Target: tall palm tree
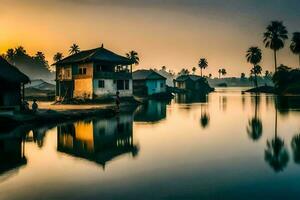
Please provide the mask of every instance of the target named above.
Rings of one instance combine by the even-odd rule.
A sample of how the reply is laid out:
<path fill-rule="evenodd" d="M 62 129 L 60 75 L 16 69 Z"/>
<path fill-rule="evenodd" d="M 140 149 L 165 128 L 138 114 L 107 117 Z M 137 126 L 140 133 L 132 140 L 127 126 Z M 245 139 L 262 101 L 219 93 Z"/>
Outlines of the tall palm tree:
<path fill-rule="evenodd" d="M 258 74 L 259 76 L 262 72 L 262 69 L 260 65 L 255 65 L 251 70 L 250 72 L 252 76 L 253 74 L 254 76 L 254 80 L 256 89 L 258 86 L 258 79 L 257 81 Z"/>
<path fill-rule="evenodd" d="M 293 33 L 293 36 L 291 42 L 292 40 L 290 47 L 291 51 L 295 54 L 299 56 L 299 68 L 300 66 L 300 32 L 297 32 Z"/>
<path fill-rule="evenodd" d="M 78 45 L 74 43 L 74 45 L 73 43 L 69 50 L 69 54 L 71 55 L 76 54 L 80 52 L 80 49 Z"/>
<path fill-rule="evenodd" d="M 266 31 L 264 34 L 264 38 L 263 42 L 264 42 L 266 48 L 269 48 L 273 50 L 274 54 L 275 68 L 275 73 L 277 70 L 277 51 L 283 48 L 284 47 L 284 43 L 288 38 L 288 32 L 286 28 L 281 21 L 273 21 L 267 26 Z"/>
<path fill-rule="evenodd" d="M 201 70 L 201 78 L 203 76 L 202 71 L 204 69 L 208 67 L 208 62 L 205 58 L 201 58 L 198 63 L 198 65 Z"/>
<path fill-rule="evenodd" d="M 222 70 L 223 69 L 219 69 L 218 72 L 219 76 L 219 80 L 221 78 Z"/>
<path fill-rule="evenodd" d="M 133 64 L 138 65 L 140 60 L 139 57 L 138 53 L 135 51 L 134 50 L 130 51 L 130 52 L 126 54 L 126 57 L 130 59 L 131 61 L 132 59 Z"/>
<path fill-rule="evenodd" d="M 130 59 L 131 60 L 133 64 L 138 65 L 140 60 L 139 57 L 138 53 L 135 51 L 133 50 L 128 53 L 126 53 L 126 57 Z M 130 71 L 132 72 L 132 64 L 131 67 Z"/>
<path fill-rule="evenodd" d="M 255 76 L 255 86 L 258 87 L 257 80 L 257 75 L 261 73 L 261 67 L 257 64 L 260 63 L 262 58 L 262 54 L 261 49 L 260 49 L 257 47 L 251 47 L 247 50 L 246 55 L 247 62 L 251 63 L 253 66 L 253 68 L 251 70 L 251 74 Z"/>
<path fill-rule="evenodd" d="M 196 71 L 196 67 L 193 67 L 192 70 L 192 71 L 194 75 Z"/>
<path fill-rule="evenodd" d="M 57 62 L 63 59 L 63 54 L 59 52 L 57 52 L 53 57 L 53 61 L 56 62 Z"/>
<path fill-rule="evenodd" d="M 222 76 L 225 76 L 227 73 L 226 69 L 224 68 L 220 70 L 222 71 L 221 72 Z"/>

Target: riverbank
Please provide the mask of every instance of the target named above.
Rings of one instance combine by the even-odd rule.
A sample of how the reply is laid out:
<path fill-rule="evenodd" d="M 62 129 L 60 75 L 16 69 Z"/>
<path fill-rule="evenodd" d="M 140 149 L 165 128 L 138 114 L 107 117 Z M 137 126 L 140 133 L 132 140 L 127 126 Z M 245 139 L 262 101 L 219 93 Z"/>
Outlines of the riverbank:
<path fill-rule="evenodd" d="M 139 104 L 126 103 L 122 103 L 118 112 L 114 104 L 97 104 L 75 105 L 71 105 L 53 104 L 53 102 L 39 102 L 39 111 L 36 113 L 26 113 L 16 112 L 12 115 L 4 115 L 0 116 L 0 127 L 7 126 L 11 126 L 26 125 L 28 124 L 33 125 L 37 125 L 55 123 L 61 123 L 67 121 L 84 119 L 90 117 L 101 117 L 106 118 L 115 116 L 119 113 L 132 112 L 136 109 Z"/>

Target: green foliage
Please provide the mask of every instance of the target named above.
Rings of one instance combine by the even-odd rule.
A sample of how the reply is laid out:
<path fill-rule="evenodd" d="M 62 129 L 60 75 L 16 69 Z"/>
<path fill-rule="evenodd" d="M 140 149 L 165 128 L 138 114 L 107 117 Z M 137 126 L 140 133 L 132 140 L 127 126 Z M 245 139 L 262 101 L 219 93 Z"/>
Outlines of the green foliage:
<path fill-rule="evenodd" d="M 72 44 L 69 50 L 69 54 L 71 55 L 76 54 L 80 52 L 80 49 L 78 45 L 74 43 L 75 44 Z"/>
<path fill-rule="evenodd" d="M 300 70 L 298 69 L 292 69 L 286 66 L 282 65 L 281 64 L 278 68 L 277 72 L 275 73 L 273 77 L 273 81 L 275 85 L 276 89 L 279 93 L 284 93 L 288 92 L 293 93 L 299 93 L 300 91 Z M 293 91 L 291 91 L 291 88 L 294 87 Z"/>
<path fill-rule="evenodd" d="M 140 60 L 139 57 L 138 53 L 135 51 L 134 50 L 130 51 L 130 52 L 126 54 L 126 57 L 130 59 L 131 61 L 132 59 L 132 62 L 136 65 L 138 65 Z"/>
<path fill-rule="evenodd" d="M 14 49 L 11 48 L 6 51 L 5 57 L 10 63 L 19 67 L 22 72 L 22 68 L 30 67 L 30 68 L 32 72 L 43 73 L 48 72 L 51 70 L 43 52 L 40 51 L 35 54 L 34 56 L 30 56 L 26 51 L 24 47 L 20 46 Z"/>
<path fill-rule="evenodd" d="M 257 47 L 250 47 L 247 51 L 246 55 L 247 61 L 248 62 L 254 65 L 256 65 L 261 62 L 262 56 L 261 49 L 260 49 Z"/>

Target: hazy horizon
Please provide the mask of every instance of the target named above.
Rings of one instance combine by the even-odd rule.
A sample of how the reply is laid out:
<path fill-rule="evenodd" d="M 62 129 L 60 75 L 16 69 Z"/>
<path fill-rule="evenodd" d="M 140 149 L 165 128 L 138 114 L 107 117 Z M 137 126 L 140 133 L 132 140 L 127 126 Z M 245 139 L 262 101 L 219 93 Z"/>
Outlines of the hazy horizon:
<path fill-rule="evenodd" d="M 61 52 L 66 56 L 72 43 L 77 43 L 82 50 L 98 47 L 103 43 L 106 48 L 123 55 L 132 49 L 139 53 L 141 62 L 135 69 L 144 68 L 158 68 L 164 66 L 176 72 L 183 68 L 197 67 L 197 63 L 200 57 L 206 57 L 210 66 L 203 72 L 207 74 L 212 73 L 215 77 L 219 68 L 226 68 L 229 76 L 239 76 L 243 72 L 248 75 L 251 67 L 245 60 L 245 51 L 251 46 L 259 46 L 263 51 L 263 60 L 261 64 L 264 70 L 274 70 L 273 51 L 264 48 L 262 41 L 262 35 L 271 20 L 278 20 L 283 21 L 289 32 L 289 36 L 296 31 L 300 31 L 299 24 L 300 10 L 297 0 L 266 0 L 262 2 L 257 0 L 246 0 L 242 2 L 235 0 L 220 1 L 216 0 L 188 0 L 184 1 L 174 0 L 161 1 L 157 0 L 114 0 L 110 1 L 106 0 L 99 1 L 93 0 L 67 0 L 63 2 L 56 0 L 43 1 L 29 0 L 0 0 L 1 4 L 0 22 L 1 26 L 0 35 L 0 55 L 8 49 L 21 45 L 25 47 L 28 53 L 33 54 L 37 51 L 43 51 L 51 64 L 53 56 L 56 52 Z M 292 67 L 298 66 L 298 58 L 290 52 L 289 47 L 290 43 L 289 39 L 284 50 L 279 51 L 278 62 Z"/>

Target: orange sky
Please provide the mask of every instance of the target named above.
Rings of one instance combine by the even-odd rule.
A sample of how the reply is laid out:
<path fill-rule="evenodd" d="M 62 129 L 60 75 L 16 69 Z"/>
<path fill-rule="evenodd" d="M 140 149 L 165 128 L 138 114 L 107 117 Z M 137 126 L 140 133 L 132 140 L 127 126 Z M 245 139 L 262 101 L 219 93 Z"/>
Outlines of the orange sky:
<path fill-rule="evenodd" d="M 284 21 L 290 32 L 300 31 L 299 17 L 300 9 L 292 7 L 282 8 L 282 1 L 273 1 L 251 11 L 253 3 L 237 3 L 230 5 L 221 5 L 223 1 L 211 0 L 200 0 L 199 4 L 192 0 L 187 0 L 184 4 L 176 0 L 172 1 L 167 0 L 165 4 L 161 4 L 156 0 L 151 0 L 143 3 L 133 4 L 136 0 L 130 1 L 126 4 L 118 0 L 108 1 L 104 0 L 94 1 L 96 0 L 74 1 L 68 0 L 63 3 L 57 0 L 42 1 L 28 0 L 0 0 L 1 4 L 0 21 L 1 26 L 0 33 L 0 53 L 4 53 L 8 48 L 22 45 L 32 54 L 39 50 L 43 51 L 51 64 L 54 53 L 59 51 L 67 55 L 69 46 L 73 43 L 78 43 L 82 50 L 96 47 L 104 43 L 105 47 L 123 55 L 133 49 L 140 54 L 141 64 L 136 68 L 160 67 L 164 65 L 168 68 L 177 71 L 184 67 L 190 69 L 196 65 L 200 57 L 207 57 L 210 66 L 204 73 L 212 73 L 215 77 L 220 66 L 226 68 L 229 76 L 239 76 L 241 72 L 249 72 L 251 66 L 245 61 L 245 52 L 252 44 L 263 48 L 264 57 L 262 64 L 263 69 L 273 70 L 272 51 L 264 49 L 262 43 L 262 34 L 269 21 L 277 18 Z M 287 47 L 279 53 L 279 62 L 291 66 L 297 66 L 297 56 L 292 55 Z M 280 17 L 275 9 L 281 9 Z M 264 12 L 262 8 L 272 6 Z M 295 4 L 294 0 L 288 0 L 284 5 L 289 1 Z M 227 0 L 231 4 L 234 0 Z"/>

